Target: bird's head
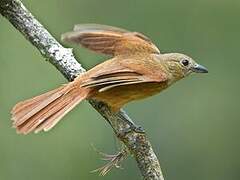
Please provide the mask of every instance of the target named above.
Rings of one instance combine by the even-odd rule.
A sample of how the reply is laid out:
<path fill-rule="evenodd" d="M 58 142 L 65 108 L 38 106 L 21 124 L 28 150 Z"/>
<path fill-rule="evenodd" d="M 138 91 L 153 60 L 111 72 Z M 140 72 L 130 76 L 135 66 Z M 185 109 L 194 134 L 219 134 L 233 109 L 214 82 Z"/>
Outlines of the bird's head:
<path fill-rule="evenodd" d="M 188 75 L 193 72 L 198 73 L 208 73 L 208 70 L 203 66 L 197 63 L 191 58 L 186 55 L 178 53 L 170 53 L 166 54 L 163 54 L 161 58 L 163 61 L 161 62 L 164 62 L 165 66 L 167 69 L 167 71 L 173 75 L 174 79 L 180 79 Z"/>

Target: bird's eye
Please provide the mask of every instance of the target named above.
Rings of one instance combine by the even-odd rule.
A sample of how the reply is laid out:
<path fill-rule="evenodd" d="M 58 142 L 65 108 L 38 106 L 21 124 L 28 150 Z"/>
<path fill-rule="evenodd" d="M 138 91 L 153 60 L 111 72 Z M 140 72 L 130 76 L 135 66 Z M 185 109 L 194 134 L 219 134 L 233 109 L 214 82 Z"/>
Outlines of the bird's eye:
<path fill-rule="evenodd" d="M 188 66 L 189 65 L 189 61 L 186 59 L 182 60 L 181 62 L 184 66 Z"/>

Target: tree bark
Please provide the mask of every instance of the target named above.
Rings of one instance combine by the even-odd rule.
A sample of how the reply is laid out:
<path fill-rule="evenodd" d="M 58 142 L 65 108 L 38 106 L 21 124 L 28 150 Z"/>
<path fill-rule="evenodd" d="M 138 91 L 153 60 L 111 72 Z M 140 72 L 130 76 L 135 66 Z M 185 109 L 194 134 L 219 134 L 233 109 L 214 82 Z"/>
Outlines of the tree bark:
<path fill-rule="evenodd" d="M 80 74 L 85 72 L 85 69 L 77 61 L 73 55 L 72 50 L 73 49 L 65 48 L 58 42 L 52 36 L 34 17 L 22 3 L 20 0 L 0 0 L 0 11 L 1 15 L 5 17 L 16 29 L 24 35 L 26 39 L 30 42 L 39 50 L 43 57 L 49 61 L 52 64 L 70 81 L 74 80 L 74 78 Z M 127 131 L 132 128 L 127 121 L 132 121 L 122 109 L 120 112 L 116 113 L 111 112 L 107 105 L 93 100 L 89 100 L 90 104 L 106 119 L 113 129 L 115 133 L 121 141 L 125 144 L 129 151 L 135 158 L 141 173 L 144 179 L 149 180 L 164 180 L 158 159 L 157 158 L 148 139 L 147 140 L 146 134 L 136 132 L 132 129 L 129 133 L 122 133 Z"/>

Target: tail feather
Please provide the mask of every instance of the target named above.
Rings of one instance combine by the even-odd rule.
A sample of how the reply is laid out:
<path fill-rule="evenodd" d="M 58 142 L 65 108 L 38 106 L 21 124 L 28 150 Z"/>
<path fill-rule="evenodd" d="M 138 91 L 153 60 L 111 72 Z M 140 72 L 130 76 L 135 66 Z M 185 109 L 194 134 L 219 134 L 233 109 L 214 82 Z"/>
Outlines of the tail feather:
<path fill-rule="evenodd" d="M 31 99 L 20 102 L 14 106 L 11 112 L 11 113 L 15 115 L 15 117 L 19 119 L 21 117 L 23 117 L 26 111 L 26 109 L 29 109 L 30 110 L 37 106 L 39 101 L 40 101 L 48 97 L 58 90 L 60 89 L 56 89 L 54 90 L 53 90 L 44 94 L 37 96 Z M 17 122 L 20 123 L 20 121 Z"/>
<path fill-rule="evenodd" d="M 53 115 L 50 117 L 49 117 L 48 121 L 46 121 L 43 123 L 37 126 L 36 130 L 35 131 L 36 133 L 42 130 L 47 131 L 49 130 L 57 124 L 61 119 L 62 118 L 78 104 L 82 99 L 82 97 L 77 97 L 77 98 L 63 108 L 61 109 Z"/>
<path fill-rule="evenodd" d="M 19 103 L 13 108 L 12 113 L 13 127 L 15 127 L 18 133 L 28 134 L 33 131 L 38 132 L 43 130 L 46 131 L 50 130 L 53 127 L 59 122 L 61 118 L 65 115 L 71 110 L 80 102 L 87 97 L 88 93 L 86 89 L 82 89 L 78 87 L 72 86 L 69 84 L 44 94 L 25 101 Z"/>

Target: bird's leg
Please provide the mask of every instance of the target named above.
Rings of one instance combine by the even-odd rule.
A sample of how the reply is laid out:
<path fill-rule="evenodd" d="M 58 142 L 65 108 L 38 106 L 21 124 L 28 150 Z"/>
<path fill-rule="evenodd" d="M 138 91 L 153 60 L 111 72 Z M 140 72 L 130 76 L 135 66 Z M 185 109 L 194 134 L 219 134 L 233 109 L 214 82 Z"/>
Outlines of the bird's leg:
<path fill-rule="evenodd" d="M 107 174 L 111 169 L 115 167 L 117 168 L 121 168 L 120 164 L 125 158 L 126 160 L 126 158 L 128 154 L 127 148 L 125 147 L 123 147 L 121 151 L 120 151 L 116 154 L 113 155 L 107 154 L 104 153 L 99 151 L 94 147 L 95 151 L 96 151 L 103 157 L 100 159 L 107 161 L 108 161 L 105 165 L 92 171 L 93 172 L 99 172 L 100 175 L 103 176 Z"/>
<path fill-rule="evenodd" d="M 133 132 L 144 134 L 145 132 L 145 131 L 142 127 L 135 124 L 124 111 L 125 110 L 120 110 L 117 115 L 118 115 L 118 117 L 125 121 L 129 126 L 129 129 L 125 130 L 124 131 L 122 135 L 124 135 L 130 132 L 135 131 Z"/>
<path fill-rule="evenodd" d="M 100 112 L 102 111 L 107 112 L 116 113 L 116 114 L 119 118 L 120 119 L 124 121 L 128 124 L 129 128 L 123 128 L 125 129 L 121 132 L 123 133 L 119 133 L 119 136 L 122 137 L 128 133 L 132 132 L 133 131 L 137 133 L 141 133 L 144 134 L 145 132 L 143 128 L 142 127 L 135 124 L 124 111 L 124 110 L 121 109 L 117 112 L 115 111 L 107 104 L 101 101 L 99 101 L 95 99 L 98 103 L 97 104 L 93 102 L 90 98 L 89 100 L 90 102 L 94 107 L 96 106 L 98 107 L 98 111 Z M 111 126 L 112 124 L 112 123 L 109 119 L 105 118 L 109 123 Z"/>

